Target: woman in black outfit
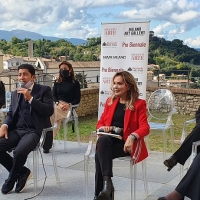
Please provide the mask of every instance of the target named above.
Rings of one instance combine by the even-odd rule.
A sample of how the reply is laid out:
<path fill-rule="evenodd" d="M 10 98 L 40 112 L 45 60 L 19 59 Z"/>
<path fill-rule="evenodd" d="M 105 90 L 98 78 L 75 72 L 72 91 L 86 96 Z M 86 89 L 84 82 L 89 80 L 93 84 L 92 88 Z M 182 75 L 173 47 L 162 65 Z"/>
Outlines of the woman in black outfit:
<path fill-rule="evenodd" d="M 62 118 L 66 118 L 68 112 L 71 105 L 79 104 L 81 96 L 80 88 L 80 84 L 75 78 L 74 70 L 73 69 L 71 63 L 67 62 L 68 61 L 63 61 L 59 66 L 59 76 L 57 80 L 55 82 L 53 88 L 53 96 L 55 104 L 56 114 L 56 118 L 55 120 L 53 115 L 50 119 L 56 121 L 58 125 L 57 129 L 54 129 L 53 133 L 54 137 L 55 137 L 59 130 L 60 128 Z"/>
<path fill-rule="evenodd" d="M 200 172 L 199 168 L 200 164 L 200 153 L 198 153 L 189 169 L 186 174 L 182 179 L 174 191 L 164 197 L 161 197 L 157 199 L 160 200 L 182 200 L 185 198 L 183 197 L 188 197 L 192 200 L 200 200 Z"/>

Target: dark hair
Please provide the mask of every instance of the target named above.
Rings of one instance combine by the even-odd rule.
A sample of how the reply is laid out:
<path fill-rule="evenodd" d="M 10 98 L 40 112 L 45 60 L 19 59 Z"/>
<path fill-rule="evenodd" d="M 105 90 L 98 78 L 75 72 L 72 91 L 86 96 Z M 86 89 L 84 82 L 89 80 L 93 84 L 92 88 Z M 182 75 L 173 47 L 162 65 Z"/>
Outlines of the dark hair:
<path fill-rule="evenodd" d="M 74 71 L 72 65 L 72 64 L 67 61 L 64 61 L 59 64 L 59 69 L 61 66 L 62 65 L 67 65 L 70 71 L 70 75 L 71 75 L 73 83 L 75 80 L 75 76 Z M 59 70 L 59 76 L 57 80 L 58 83 L 62 82 L 63 78 Z"/>
<path fill-rule="evenodd" d="M 21 69 L 26 69 L 32 74 L 30 75 L 35 75 L 35 67 L 34 69 L 33 65 L 29 64 L 23 64 L 18 67 L 18 71 Z"/>

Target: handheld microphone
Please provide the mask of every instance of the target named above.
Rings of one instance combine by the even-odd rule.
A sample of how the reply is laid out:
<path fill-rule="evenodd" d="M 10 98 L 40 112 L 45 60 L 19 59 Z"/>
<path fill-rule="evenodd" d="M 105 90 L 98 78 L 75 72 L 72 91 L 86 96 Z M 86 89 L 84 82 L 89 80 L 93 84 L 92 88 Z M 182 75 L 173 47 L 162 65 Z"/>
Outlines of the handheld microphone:
<path fill-rule="evenodd" d="M 21 88 L 24 86 L 24 82 L 20 81 L 22 82 L 18 82 L 17 87 L 18 88 L 16 89 Z M 18 93 L 17 95 L 18 99 L 20 97 L 20 93 Z"/>

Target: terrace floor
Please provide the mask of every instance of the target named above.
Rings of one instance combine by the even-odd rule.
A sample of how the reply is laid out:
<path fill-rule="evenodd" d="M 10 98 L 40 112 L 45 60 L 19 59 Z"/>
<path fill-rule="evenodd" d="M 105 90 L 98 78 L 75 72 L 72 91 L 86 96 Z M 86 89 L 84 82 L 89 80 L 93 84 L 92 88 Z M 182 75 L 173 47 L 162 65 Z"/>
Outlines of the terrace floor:
<path fill-rule="evenodd" d="M 39 200 L 85 200 L 86 198 L 84 175 L 84 153 L 86 152 L 87 144 L 82 142 L 80 147 L 76 142 L 67 142 L 68 153 L 64 153 L 64 147 L 63 142 L 60 143 L 56 140 L 56 153 L 58 164 L 58 168 L 60 179 L 60 184 L 57 184 L 55 178 L 52 164 L 51 153 L 47 154 L 42 154 L 47 177 L 43 192 L 32 199 Z M 149 195 L 146 197 L 144 190 L 141 172 L 142 165 L 138 163 L 137 170 L 136 200 L 157 200 L 158 197 L 163 196 L 172 191 L 180 180 L 180 169 L 179 164 L 169 172 L 167 172 L 167 168 L 163 165 L 163 159 L 162 152 L 150 152 L 147 161 L 147 175 Z M 116 159 L 114 162 L 114 173 L 113 182 L 115 189 L 115 200 L 131 200 L 130 194 L 129 163 Z M 31 179 L 23 193 L 18 194 L 13 191 L 6 195 L 0 194 L 0 200 L 12 200 L 25 199 L 34 196 L 33 189 L 33 180 Z M 93 200 L 94 184 L 94 162 L 90 166 L 89 181 L 90 197 L 89 199 Z M 42 189 L 44 182 L 45 174 L 42 165 L 40 161 L 39 172 L 40 179 L 38 192 Z M 7 171 L 3 168 L 0 180 L 1 186 L 8 175 Z M 166 155 L 170 157 L 170 154 Z"/>

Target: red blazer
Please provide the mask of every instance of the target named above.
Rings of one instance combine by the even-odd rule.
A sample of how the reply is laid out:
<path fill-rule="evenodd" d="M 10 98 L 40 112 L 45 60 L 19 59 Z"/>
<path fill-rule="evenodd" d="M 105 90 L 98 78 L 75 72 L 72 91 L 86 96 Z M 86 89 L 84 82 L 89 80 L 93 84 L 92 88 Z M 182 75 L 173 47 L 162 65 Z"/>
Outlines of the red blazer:
<path fill-rule="evenodd" d="M 125 142 L 127 138 L 131 133 L 136 133 L 138 137 L 138 141 L 134 142 L 132 155 L 135 159 L 137 163 L 148 157 L 148 152 L 144 141 L 144 137 L 149 134 L 150 128 L 147 119 L 146 101 L 144 100 L 139 99 L 135 101 L 134 106 L 134 111 L 129 110 L 131 109 L 127 109 L 125 110 L 124 123 L 124 138 L 123 138 Z M 109 99 L 110 98 L 108 98 L 105 105 L 104 111 L 101 116 L 100 120 L 97 123 L 97 129 L 101 127 L 102 126 L 111 126 L 112 121 L 115 110 L 118 103 L 119 102 L 119 98 L 114 100 L 114 102 L 110 105 L 108 105 Z"/>

